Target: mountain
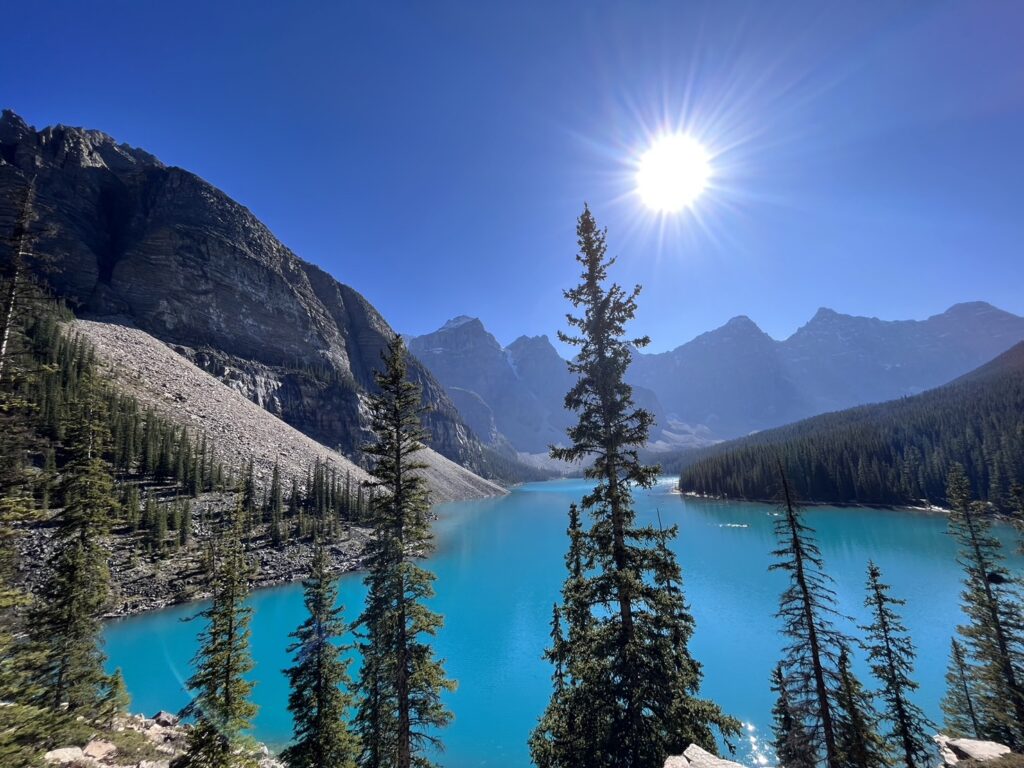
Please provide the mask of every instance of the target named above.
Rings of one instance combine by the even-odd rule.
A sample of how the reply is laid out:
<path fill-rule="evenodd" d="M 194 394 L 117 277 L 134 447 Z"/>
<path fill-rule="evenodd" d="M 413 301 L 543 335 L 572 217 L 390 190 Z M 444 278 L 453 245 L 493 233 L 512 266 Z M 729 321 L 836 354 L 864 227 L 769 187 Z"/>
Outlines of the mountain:
<path fill-rule="evenodd" d="M 572 422 L 572 417 L 561 404 L 573 380 L 563 361 L 546 336 L 521 337 L 505 348 L 486 330 L 479 319 L 461 316 L 451 320 L 435 332 L 408 339 L 409 349 L 443 385 L 475 433 L 488 440 L 489 444 L 504 451 L 542 453 L 552 444 L 565 444 L 565 430 Z"/>
<path fill-rule="evenodd" d="M 946 475 L 955 462 L 964 466 L 976 496 L 1005 511 L 1024 500 L 1017 496 L 1024 479 L 1024 343 L 1019 343 L 987 364 L 946 385 L 912 397 L 826 414 L 686 455 L 679 482 L 682 490 L 699 494 L 755 499 L 772 499 L 777 488 L 780 461 L 799 497 L 810 501 L 883 504 L 944 503 Z"/>
<path fill-rule="evenodd" d="M 139 329 L 172 346 L 181 355 L 316 441 L 358 460 L 360 446 L 368 435 L 365 396 L 374 389 L 373 375 L 392 330 L 382 316 L 358 292 L 293 254 L 248 210 L 193 173 L 165 165 L 145 151 L 120 144 L 101 132 L 58 125 L 37 131 L 11 112 L 0 115 L 0 233 L 6 243 L 30 177 L 36 179 L 38 219 L 32 228 L 36 250 L 54 261 L 44 276 L 50 287 L 82 317 L 112 319 Z M 515 463 L 492 455 L 465 424 L 441 386 L 418 361 L 410 361 L 410 377 L 422 384 L 433 448 L 474 471 L 517 480 Z"/>
<path fill-rule="evenodd" d="M 669 420 L 706 430 L 717 439 L 739 436 L 824 412 L 916 394 L 948 382 L 989 360 L 1024 339 L 1024 319 L 983 302 L 959 304 L 923 321 L 890 321 L 845 315 L 824 308 L 789 338 L 776 342 L 747 317 L 736 317 L 718 329 L 704 334 L 668 353 L 635 355 L 628 377 L 632 384 L 650 388 L 664 407 Z"/>

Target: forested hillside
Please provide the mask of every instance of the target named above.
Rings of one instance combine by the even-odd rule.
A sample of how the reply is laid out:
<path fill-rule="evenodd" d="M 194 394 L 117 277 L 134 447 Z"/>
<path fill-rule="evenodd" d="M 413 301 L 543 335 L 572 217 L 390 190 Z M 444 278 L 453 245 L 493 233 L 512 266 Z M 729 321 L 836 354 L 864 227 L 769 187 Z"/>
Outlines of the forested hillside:
<path fill-rule="evenodd" d="M 827 414 L 692 453 L 683 460 L 679 486 L 685 492 L 750 499 L 774 498 L 780 461 L 800 497 L 811 501 L 883 504 L 911 504 L 922 500 L 944 504 L 946 478 L 952 465 L 962 463 L 976 496 L 1006 510 L 1024 479 L 1024 342 L 977 370 L 949 384 L 914 397 Z"/>

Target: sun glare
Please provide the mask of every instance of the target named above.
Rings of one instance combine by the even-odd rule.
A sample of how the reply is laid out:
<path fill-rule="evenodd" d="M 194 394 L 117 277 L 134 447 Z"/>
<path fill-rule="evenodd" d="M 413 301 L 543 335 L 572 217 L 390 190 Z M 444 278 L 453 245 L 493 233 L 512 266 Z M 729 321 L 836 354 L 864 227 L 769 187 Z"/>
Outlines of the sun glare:
<path fill-rule="evenodd" d="M 700 196 L 707 186 L 711 171 L 709 154 L 701 144 L 687 134 L 671 134 L 658 139 L 641 157 L 636 179 L 638 192 L 645 205 L 652 210 L 663 213 L 677 212 L 689 206 Z"/>

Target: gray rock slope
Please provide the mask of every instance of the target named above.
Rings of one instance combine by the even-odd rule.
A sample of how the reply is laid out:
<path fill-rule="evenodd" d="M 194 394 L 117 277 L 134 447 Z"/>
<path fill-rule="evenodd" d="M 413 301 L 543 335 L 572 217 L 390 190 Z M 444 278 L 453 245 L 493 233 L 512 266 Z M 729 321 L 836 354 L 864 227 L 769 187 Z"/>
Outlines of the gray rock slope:
<path fill-rule="evenodd" d="M 60 125 L 36 131 L 8 110 L 0 118 L 0 258 L 9 258 L 4 250 L 28 180 L 36 178 L 39 217 L 32 230 L 36 251 L 50 259 L 52 269 L 44 275 L 56 293 L 66 299 L 81 317 L 117 317 L 177 348 L 193 362 L 316 441 L 354 457 L 367 435 L 367 421 L 361 398 L 374 387 L 373 372 L 380 364 L 380 354 L 393 332 L 381 315 L 356 291 L 295 256 L 251 212 L 191 172 L 165 165 L 148 153 L 117 142 L 101 132 Z M 478 471 L 488 470 L 487 456 L 477 437 L 467 428 L 441 386 L 418 362 L 412 361 L 409 374 L 423 386 L 433 447 L 449 458 Z"/>
<path fill-rule="evenodd" d="M 158 340 L 141 330 L 111 323 L 77 320 L 73 328 L 95 348 L 99 360 L 111 377 L 139 400 L 142 405 L 152 407 L 171 420 L 188 425 L 193 433 L 206 433 L 216 447 L 217 454 L 228 466 L 243 467 L 252 457 L 258 483 L 264 487 L 269 484 L 274 464 L 278 463 L 283 476 L 304 479 L 309 468 L 316 460 L 337 467 L 339 474 L 351 473 L 353 481 L 369 479 L 369 474 L 348 459 L 288 425 L 215 377 L 199 368 Z M 495 496 L 506 492 L 501 487 L 476 475 L 429 448 L 421 452 L 433 502 L 438 502 Z"/>

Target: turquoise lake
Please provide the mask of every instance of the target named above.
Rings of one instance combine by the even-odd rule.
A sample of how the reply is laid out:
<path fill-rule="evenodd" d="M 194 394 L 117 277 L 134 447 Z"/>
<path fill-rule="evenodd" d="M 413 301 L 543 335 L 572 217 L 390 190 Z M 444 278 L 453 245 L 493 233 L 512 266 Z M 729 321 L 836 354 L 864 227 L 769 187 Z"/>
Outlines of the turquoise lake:
<path fill-rule="evenodd" d="M 568 504 L 584 494 L 585 482 L 568 480 L 525 485 L 502 498 L 437 506 L 437 552 L 426 562 L 437 575 L 435 607 L 447 620 L 435 646 L 460 688 L 447 699 L 456 720 L 442 735 L 448 749 L 438 760 L 445 766 L 523 767 L 530 764 L 526 741 L 550 694 L 550 668 L 540 657 L 548 641 L 550 613 L 563 577 Z M 768 572 L 773 546 L 773 509 L 766 505 L 695 500 L 673 493 L 673 480 L 636 495 L 640 519 L 680 525 L 675 547 L 683 566 L 687 595 L 698 624 L 690 649 L 704 667 L 703 693 L 749 725 L 736 756 L 749 766 L 767 760 L 761 740 L 770 736 L 770 674 L 782 647 L 774 615 L 784 576 Z M 918 703 L 938 722 L 950 637 L 959 618 L 960 573 L 944 515 L 912 511 L 817 507 L 806 509 L 805 520 L 816 529 L 827 568 L 834 578 L 841 607 L 859 623 L 864 623 L 863 592 L 867 559 L 874 558 L 897 597 L 907 600 L 903 615 L 918 647 Z M 150 714 L 160 709 L 176 710 L 187 702 L 183 686 L 195 648 L 196 624 L 180 621 L 197 610 L 195 603 L 109 623 L 105 631 L 109 668 L 121 667 L 133 698 L 132 711 Z M 255 698 L 260 707 L 254 734 L 272 746 L 281 746 L 290 738 L 286 679 L 288 634 L 304 619 L 300 585 L 292 584 L 253 593 L 252 650 L 257 663 Z M 360 573 L 341 576 L 341 595 L 349 621 L 358 614 L 364 594 Z M 1015 552 L 1013 532 L 1004 527 L 997 530 L 1009 553 Z M 1015 568 L 1024 563 L 1014 554 Z"/>

